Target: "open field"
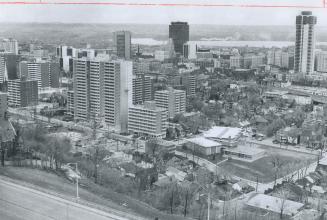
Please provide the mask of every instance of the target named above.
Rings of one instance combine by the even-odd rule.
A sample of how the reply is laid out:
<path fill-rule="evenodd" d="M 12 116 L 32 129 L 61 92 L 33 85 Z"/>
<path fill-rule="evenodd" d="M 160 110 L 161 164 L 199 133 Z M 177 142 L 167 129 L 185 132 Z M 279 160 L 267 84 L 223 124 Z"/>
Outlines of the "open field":
<path fill-rule="evenodd" d="M 85 179 L 81 181 L 82 186 L 79 193 L 81 199 L 86 201 L 104 206 L 131 213 L 135 213 L 136 216 L 142 216 L 146 218 L 153 219 L 156 217 L 163 219 L 179 220 L 186 219 L 182 217 L 169 215 L 161 212 L 142 202 L 114 191 L 108 187 L 104 187 L 97 185 L 90 181 Z M 74 198 L 76 194 L 76 189 L 75 185 L 62 176 L 58 175 L 53 172 L 49 172 L 30 168 L 6 167 L 4 168 L 0 167 L 0 175 L 6 176 L 20 181 L 34 185 L 42 189 L 48 190 Z M 126 207 L 121 204 L 126 204 Z"/>
<path fill-rule="evenodd" d="M 314 162 L 317 158 L 313 155 L 297 152 L 288 151 L 283 149 L 269 148 L 266 147 L 261 149 L 266 150 L 267 155 L 251 163 L 235 160 L 230 160 L 223 163 L 219 166 L 228 172 L 239 177 L 254 181 L 258 180 L 259 182 L 264 183 L 270 182 L 274 181 L 275 175 L 275 170 L 272 162 L 278 158 L 280 164 L 282 164 L 279 172 L 278 177 L 279 178 L 295 171 L 303 167 L 307 164 Z"/>

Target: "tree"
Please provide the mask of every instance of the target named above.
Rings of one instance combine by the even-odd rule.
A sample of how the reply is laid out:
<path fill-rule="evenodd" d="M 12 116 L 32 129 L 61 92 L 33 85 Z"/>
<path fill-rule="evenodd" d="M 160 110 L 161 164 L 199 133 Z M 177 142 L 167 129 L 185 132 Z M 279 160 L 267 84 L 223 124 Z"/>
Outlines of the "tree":
<path fill-rule="evenodd" d="M 181 184 L 180 189 L 182 199 L 183 203 L 183 213 L 184 217 L 186 217 L 188 212 L 189 207 L 193 197 L 196 190 L 196 187 L 191 184 L 183 183 L 185 184 Z"/>
<path fill-rule="evenodd" d="M 94 177 L 94 182 L 97 183 L 98 183 L 98 169 L 100 166 L 100 164 L 108 153 L 106 149 L 104 147 L 100 142 L 96 142 L 93 146 L 94 147 L 90 147 L 88 150 L 90 157 L 90 159 L 92 163 L 94 168 L 94 173 L 93 171 Z"/>
<path fill-rule="evenodd" d="M 272 161 L 270 161 L 273 167 L 274 171 L 274 187 L 276 184 L 276 182 L 278 178 L 279 174 L 281 170 L 281 169 L 285 163 L 286 162 L 282 161 L 280 156 L 276 154 L 274 155 L 272 155 L 271 160 Z"/>

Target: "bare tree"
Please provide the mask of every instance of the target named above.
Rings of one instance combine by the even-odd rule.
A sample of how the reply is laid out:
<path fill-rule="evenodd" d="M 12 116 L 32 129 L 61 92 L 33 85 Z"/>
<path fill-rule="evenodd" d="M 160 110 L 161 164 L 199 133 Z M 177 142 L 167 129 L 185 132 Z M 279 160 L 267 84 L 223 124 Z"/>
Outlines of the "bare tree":
<path fill-rule="evenodd" d="M 282 167 L 284 166 L 284 162 L 281 159 L 279 155 L 275 154 L 276 155 L 272 155 L 271 162 L 272 165 L 274 170 L 274 186 L 275 186 L 280 172 Z"/>

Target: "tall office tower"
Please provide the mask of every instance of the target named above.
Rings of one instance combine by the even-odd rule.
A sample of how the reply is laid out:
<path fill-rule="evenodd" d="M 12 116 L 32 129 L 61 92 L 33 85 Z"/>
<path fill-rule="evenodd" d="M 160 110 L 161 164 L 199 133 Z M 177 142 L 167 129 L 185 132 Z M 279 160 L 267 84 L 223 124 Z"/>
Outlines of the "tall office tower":
<path fill-rule="evenodd" d="M 327 70 L 327 51 L 318 51 L 320 52 L 316 52 L 316 71 L 319 72 L 325 72 L 326 74 Z"/>
<path fill-rule="evenodd" d="M 8 80 L 8 105 L 14 107 L 23 107 L 37 105 L 38 101 L 38 81 L 36 80 L 25 80 L 18 79 L 14 80 Z"/>
<path fill-rule="evenodd" d="M 20 69 L 20 77 L 32 80 L 37 80 L 38 82 L 38 88 L 50 87 L 55 88 L 59 88 L 59 78 L 60 70 L 59 63 L 47 61 L 31 62 L 26 61 L 22 61 L 19 65 Z"/>
<path fill-rule="evenodd" d="M 145 101 L 149 101 L 153 99 L 153 83 L 151 77 L 143 74 L 135 74 L 137 75 L 133 75 L 133 104 L 141 104 L 145 102 Z"/>
<path fill-rule="evenodd" d="M 313 73 L 314 67 L 314 61 L 315 39 L 315 34 L 314 27 L 317 22 L 317 18 L 311 14 L 313 13 L 309 11 L 304 11 L 296 17 L 296 35 L 295 48 L 294 71 L 299 72 L 307 74 Z"/>
<path fill-rule="evenodd" d="M 0 50 L 3 50 L 5 52 L 12 53 L 16 55 L 18 54 L 18 44 L 17 40 L 13 39 L 14 38 L 11 38 L 7 39 L 2 39 L 2 41 L 0 43 Z"/>
<path fill-rule="evenodd" d="M 180 54 L 181 56 L 183 53 L 183 46 L 188 40 L 189 42 L 189 26 L 187 22 L 171 22 L 171 24 L 169 26 L 169 38 L 173 39 L 174 49 L 175 52 Z"/>
<path fill-rule="evenodd" d="M 5 118 L 8 106 L 7 99 L 7 93 L 4 93 L 0 92 L 0 120 L 1 120 Z"/>
<path fill-rule="evenodd" d="M 157 91 L 155 93 L 155 100 L 154 98 L 157 107 L 164 108 L 168 110 L 168 114 L 169 118 L 173 118 L 176 114 L 183 113 L 186 111 L 186 92 L 183 90 L 176 90 L 171 87 L 170 86 L 167 90 L 163 90 Z"/>
<path fill-rule="evenodd" d="M 134 133 L 140 135 L 144 135 L 152 137 L 160 137 L 162 138 L 166 136 L 167 123 L 168 119 L 167 109 L 163 108 L 156 107 L 155 103 L 152 101 L 147 101 L 142 105 L 136 105 L 129 108 L 128 119 L 128 129 L 130 133 Z"/>
<path fill-rule="evenodd" d="M 105 72 L 104 79 L 104 102 L 105 120 L 110 126 L 114 126 L 116 131 L 123 133 L 128 132 L 128 109 L 132 104 L 132 94 L 133 90 L 132 83 L 133 69 L 132 62 L 130 61 L 117 60 L 117 61 L 106 62 L 104 65 Z"/>
<path fill-rule="evenodd" d="M 131 59 L 131 32 L 127 31 L 118 31 L 113 33 L 113 37 L 114 45 L 116 52 L 116 53 L 119 58 L 130 59 Z"/>

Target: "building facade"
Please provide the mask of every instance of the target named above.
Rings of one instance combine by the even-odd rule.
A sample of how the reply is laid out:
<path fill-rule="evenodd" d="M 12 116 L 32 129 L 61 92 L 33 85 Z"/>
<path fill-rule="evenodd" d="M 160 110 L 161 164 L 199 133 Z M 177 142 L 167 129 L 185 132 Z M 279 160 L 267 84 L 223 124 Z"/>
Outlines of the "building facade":
<path fill-rule="evenodd" d="M 314 70 L 314 61 L 315 39 L 315 26 L 317 22 L 317 18 L 311 14 L 313 13 L 309 11 L 303 11 L 300 15 L 296 16 L 296 33 L 295 50 L 294 67 L 294 71 L 306 74 L 312 74 Z"/>
<path fill-rule="evenodd" d="M 55 88 L 59 88 L 59 81 L 60 67 L 59 63 L 55 62 L 47 61 L 43 61 L 33 62 L 23 61 L 19 63 L 20 75 L 20 77 L 24 79 L 34 80 L 38 81 L 38 88 L 50 87 Z"/>
<path fill-rule="evenodd" d="M 327 51 L 320 51 L 316 53 L 316 70 L 317 72 L 321 72 L 326 73 L 327 71 Z"/>
<path fill-rule="evenodd" d="M 118 31 L 113 33 L 113 37 L 114 45 L 116 52 L 116 53 L 119 58 L 130 59 L 131 59 L 131 32 L 127 31 Z"/>
<path fill-rule="evenodd" d="M 185 113 L 186 109 L 186 92 L 183 90 L 176 90 L 171 87 L 170 86 L 167 90 L 163 90 L 157 91 L 155 93 L 155 100 L 154 98 L 157 107 L 164 108 L 168 110 L 168 118 L 172 118 L 177 114 L 181 113 Z"/>
<path fill-rule="evenodd" d="M 0 51 L 3 51 L 8 53 L 12 53 L 16 55 L 18 54 L 18 44 L 17 40 L 13 39 L 14 38 L 11 38 L 7 39 L 2 39 L 2 41 L 0 43 Z"/>
<path fill-rule="evenodd" d="M 168 117 L 167 109 L 156 107 L 155 103 L 150 101 L 146 101 L 143 105 L 136 105 L 129 108 L 128 121 L 128 131 L 135 134 L 148 136 L 151 137 L 158 137 L 162 138 L 166 136 L 166 133 Z"/>
<path fill-rule="evenodd" d="M 34 80 L 25 80 L 18 79 L 14 80 L 8 80 L 8 105 L 12 107 L 22 107 L 33 106 L 38 104 L 38 81 Z"/>
<path fill-rule="evenodd" d="M 153 99 L 153 83 L 151 77 L 143 74 L 135 74 L 137 75 L 133 75 L 133 104 L 141 104 L 145 102 L 145 101 L 149 101 Z"/>
<path fill-rule="evenodd" d="M 116 131 L 123 132 L 127 132 L 128 114 L 128 107 L 132 105 L 132 94 L 133 90 L 132 85 L 132 61 L 115 60 L 83 59 L 76 59 L 74 62 L 74 119 L 79 120 L 101 119 L 103 117 L 108 125 L 114 127 Z"/>

